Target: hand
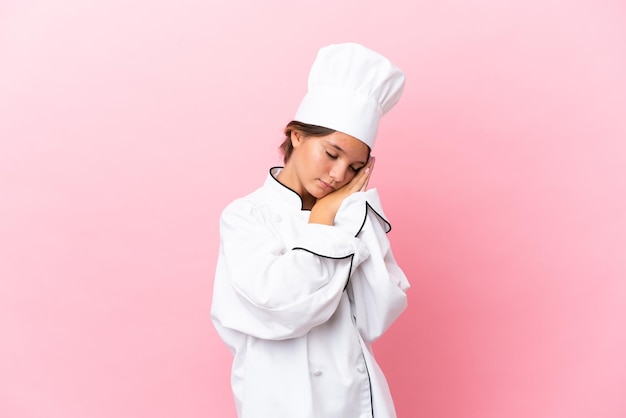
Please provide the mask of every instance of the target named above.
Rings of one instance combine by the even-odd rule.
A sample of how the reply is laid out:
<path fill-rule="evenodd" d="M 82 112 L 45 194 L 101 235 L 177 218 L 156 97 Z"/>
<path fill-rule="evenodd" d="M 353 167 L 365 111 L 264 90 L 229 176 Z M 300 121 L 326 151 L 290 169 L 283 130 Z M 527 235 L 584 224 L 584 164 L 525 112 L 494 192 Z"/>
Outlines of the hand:
<path fill-rule="evenodd" d="M 321 198 L 317 200 L 312 208 L 309 218 L 309 223 L 317 223 L 329 225 L 333 225 L 335 216 L 344 199 L 353 193 L 357 192 L 366 191 L 368 183 L 374 167 L 375 161 L 375 157 L 371 156 L 365 166 L 359 170 L 349 183 Z"/>

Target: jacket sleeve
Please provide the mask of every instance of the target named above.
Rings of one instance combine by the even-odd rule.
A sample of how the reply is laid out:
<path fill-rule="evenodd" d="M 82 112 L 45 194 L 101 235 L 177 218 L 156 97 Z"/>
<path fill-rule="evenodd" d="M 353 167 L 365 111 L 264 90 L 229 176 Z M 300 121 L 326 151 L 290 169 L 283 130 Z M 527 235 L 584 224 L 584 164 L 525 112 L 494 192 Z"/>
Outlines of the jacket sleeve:
<path fill-rule="evenodd" d="M 335 225 L 359 237 L 368 249 L 370 256 L 356 268 L 350 280 L 348 290 L 350 295 L 357 327 L 362 337 L 366 342 L 371 343 L 381 336 L 398 317 L 407 306 L 406 291 L 410 286 L 406 276 L 397 264 L 392 253 L 386 233 L 392 228 L 385 219 L 376 189 L 371 189 L 365 192 L 355 193 L 344 201 L 336 217 Z"/>
<path fill-rule="evenodd" d="M 306 224 L 290 249 L 285 247 L 279 229 L 280 218 L 246 200 L 237 200 L 227 207 L 222 214 L 220 221 L 220 251 L 217 265 L 211 314 L 216 325 L 263 339 L 278 340 L 302 336 L 312 328 L 327 321 L 335 311 L 352 270 L 368 257 L 368 251 L 358 238 L 336 227 L 316 224 Z"/>

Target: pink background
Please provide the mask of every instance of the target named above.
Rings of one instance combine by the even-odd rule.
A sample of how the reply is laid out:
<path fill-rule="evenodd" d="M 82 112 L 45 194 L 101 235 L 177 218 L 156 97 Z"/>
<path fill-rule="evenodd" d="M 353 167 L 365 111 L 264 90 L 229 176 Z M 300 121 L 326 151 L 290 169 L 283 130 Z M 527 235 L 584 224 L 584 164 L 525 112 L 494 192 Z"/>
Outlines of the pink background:
<path fill-rule="evenodd" d="M 320 45 L 353 40 L 383 52 L 405 70 L 408 81 L 403 99 L 383 122 L 375 152 L 378 161 L 372 182 L 379 190 L 394 228 L 390 235 L 396 256 L 412 283 L 409 309 L 375 347 L 394 394 L 400 418 L 623 418 L 626 413 L 626 6 L 622 1 L 600 0 L 290 1 L 162 1 L 4 0 L 0 8 L 0 416 L 14 418 L 235 417 L 229 382 L 230 355 L 210 324 L 209 312 L 218 241 L 218 215 L 226 203 L 262 184 L 269 166 L 280 162 L 276 147 L 306 88 L 307 72 Z"/>

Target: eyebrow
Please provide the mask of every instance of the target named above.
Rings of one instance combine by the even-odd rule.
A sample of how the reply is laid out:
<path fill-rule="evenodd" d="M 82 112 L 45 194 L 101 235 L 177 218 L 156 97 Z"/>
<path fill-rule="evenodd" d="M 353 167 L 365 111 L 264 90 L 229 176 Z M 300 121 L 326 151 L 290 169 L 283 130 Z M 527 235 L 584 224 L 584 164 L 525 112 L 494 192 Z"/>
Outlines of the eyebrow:
<path fill-rule="evenodd" d="M 330 146 L 341 152 L 345 154 L 345 151 L 339 146 L 333 143 L 329 142 L 327 142 L 329 146 Z M 358 161 L 353 162 L 356 164 L 361 164 L 365 165 L 366 163 L 367 162 Z"/>

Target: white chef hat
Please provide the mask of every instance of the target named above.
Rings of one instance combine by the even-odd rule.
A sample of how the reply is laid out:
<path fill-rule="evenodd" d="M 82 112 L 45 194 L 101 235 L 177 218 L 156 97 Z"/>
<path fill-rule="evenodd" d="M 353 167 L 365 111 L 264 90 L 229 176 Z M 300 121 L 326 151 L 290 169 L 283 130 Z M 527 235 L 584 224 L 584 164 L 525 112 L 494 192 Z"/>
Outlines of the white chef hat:
<path fill-rule="evenodd" d="M 320 49 L 310 71 L 308 83 L 308 91 L 302 101 L 294 119 L 303 123 L 321 126 L 336 130 L 357 138 L 372 148 L 376 138 L 380 118 L 398 102 L 403 91 L 405 78 L 401 70 L 380 54 L 356 43 L 344 43 L 326 46 Z"/>

